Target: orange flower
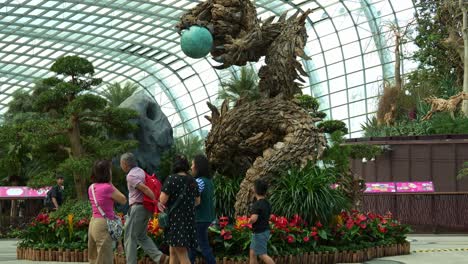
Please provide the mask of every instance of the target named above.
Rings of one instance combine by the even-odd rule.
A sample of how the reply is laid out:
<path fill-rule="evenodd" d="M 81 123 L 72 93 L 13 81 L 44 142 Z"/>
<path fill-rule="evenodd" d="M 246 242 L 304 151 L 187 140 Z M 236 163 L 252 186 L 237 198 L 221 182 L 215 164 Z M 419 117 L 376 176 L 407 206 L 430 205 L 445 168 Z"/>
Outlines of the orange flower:
<path fill-rule="evenodd" d="M 156 236 L 159 236 L 163 232 L 159 225 L 158 217 L 156 212 L 153 217 L 148 223 L 148 232 Z"/>
<path fill-rule="evenodd" d="M 235 229 L 240 229 L 244 227 L 252 228 L 252 226 L 253 225 L 249 224 L 249 218 L 246 216 L 240 216 L 242 217 L 237 217 L 235 227 Z"/>

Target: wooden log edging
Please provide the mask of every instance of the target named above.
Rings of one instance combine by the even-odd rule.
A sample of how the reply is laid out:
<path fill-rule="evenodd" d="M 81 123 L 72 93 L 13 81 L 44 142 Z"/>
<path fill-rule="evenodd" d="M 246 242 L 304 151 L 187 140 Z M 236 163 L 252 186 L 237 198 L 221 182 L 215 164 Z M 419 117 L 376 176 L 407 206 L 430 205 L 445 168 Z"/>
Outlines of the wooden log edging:
<path fill-rule="evenodd" d="M 365 249 L 353 251 L 323 252 L 310 252 L 297 255 L 281 256 L 273 256 L 275 263 L 280 264 L 305 263 L 323 264 L 350 263 L 355 263 L 364 262 L 376 258 L 391 256 L 410 254 L 410 242 L 400 244 L 396 244 L 385 246 L 377 246 Z M 17 260 L 21 259 L 37 261 L 50 261 L 73 262 L 88 262 L 88 254 L 87 250 L 82 251 L 66 249 L 53 250 L 25 248 L 17 248 Z M 217 263 L 228 264 L 248 264 L 248 260 L 232 260 L 225 257 L 223 258 L 217 258 Z M 120 254 L 114 254 L 114 264 L 126 264 L 125 257 Z M 152 264 L 154 263 L 148 256 L 138 260 L 138 264 Z M 197 260 L 197 264 L 202 262 Z"/>

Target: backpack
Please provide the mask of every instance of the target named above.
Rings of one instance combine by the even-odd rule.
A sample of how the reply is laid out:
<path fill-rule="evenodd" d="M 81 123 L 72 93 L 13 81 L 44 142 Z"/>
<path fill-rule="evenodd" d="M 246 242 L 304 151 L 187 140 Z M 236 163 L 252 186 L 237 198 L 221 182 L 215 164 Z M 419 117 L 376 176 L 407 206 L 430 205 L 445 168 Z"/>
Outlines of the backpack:
<path fill-rule="evenodd" d="M 47 190 L 47 194 L 46 197 L 44 201 L 44 206 L 49 207 L 55 207 L 52 202 L 52 192 L 55 187 L 54 185 L 48 192 Z"/>
<path fill-rule="evenodd" d="M 162 186 L 161 182 L 160 182 L 154 174 L 151 175 L 146 172 L 145 173 L 145 184 L 153 193 L 155 197 L 156 201 L 156 203 L 154 203 L 152 199 L 146 195 L 144 193 L 143 204 L 144 208 L 153 213 L 159 213 L 158 207 L 159 197 L 161 192 Z"/>

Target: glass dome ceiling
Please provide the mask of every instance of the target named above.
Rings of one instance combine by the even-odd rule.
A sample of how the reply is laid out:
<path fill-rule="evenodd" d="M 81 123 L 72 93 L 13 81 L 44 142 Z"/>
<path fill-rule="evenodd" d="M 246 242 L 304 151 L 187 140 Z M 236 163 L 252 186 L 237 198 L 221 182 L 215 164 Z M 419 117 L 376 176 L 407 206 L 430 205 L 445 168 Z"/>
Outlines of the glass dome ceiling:
<path fill-rule="evenodd" d="M 85 57 L 93 63 L 97 77 L 104 79 L 103 85 L 97 88 L 98 93 L 107 83 L 130 81 L 137 83 L 152 95 L 171 122 L 176 137 L 192 134 L 204 136 L 210 129 L 209 122 L 203 117 L 209 111 L 205 101 L 216 102 L 220 81 L 238 72 L 235 68 L 219 71 L 212 68 L 213 62 L 209 56 L 202 59 L 191 59 L 183 54 L 179 45 L 179 37 L 174 28 L 180 15 L 200 2 L 195 0 L 153 0 L 147 1 L 101 0 L 59 1 L 37 0 L 3 0 L 0 6 L 0 114 L 5 112 L 12 93 L 19 89 L 31 89 L 35 80 L 51 75 L 49 69 L 55 59 L 61 56 L 74 54 Z M 415 10 L 412 1 L 387 0 L 254 0 L 259 16 L 263 18 L 289 11 L 291 16 L 297 9 L 303 10 L 314 9 L 306 24 L 309 36 L 305 51 L 313 60 L 302 62 L 310 76 L 302 91 L 320 99 L 322 109 L 330 118 L 344 120 L 350 129 L 351 136 L 359 136 L 361 125 L 375 111 L 377 103 L 376 99 L 382 86 L 382 80 L 393 77 L 394 41 L 388 25 L 392 23 L 404 27 L 413 19 Z M 407 57 L 416 47 L 410 42 L 406 42 L 401 49 Z M 412 61 L 403 60 L 403 74 L 414 68 Z M 259 69 L 261 62 L 252 65 Z"/>

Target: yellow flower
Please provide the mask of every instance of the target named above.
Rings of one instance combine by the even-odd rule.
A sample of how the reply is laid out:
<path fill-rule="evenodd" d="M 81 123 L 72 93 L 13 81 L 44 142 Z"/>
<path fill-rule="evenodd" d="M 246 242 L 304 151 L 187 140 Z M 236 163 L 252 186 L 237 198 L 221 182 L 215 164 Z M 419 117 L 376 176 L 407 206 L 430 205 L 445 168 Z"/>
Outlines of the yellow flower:
<path fill-rule="evenodd" d="M 74 216 L 73 214 L 69 214 L 67 217 L 68 225 L 69 236 L 70 240 L 72 238 L 73 230 L 73 222 Z"/>

